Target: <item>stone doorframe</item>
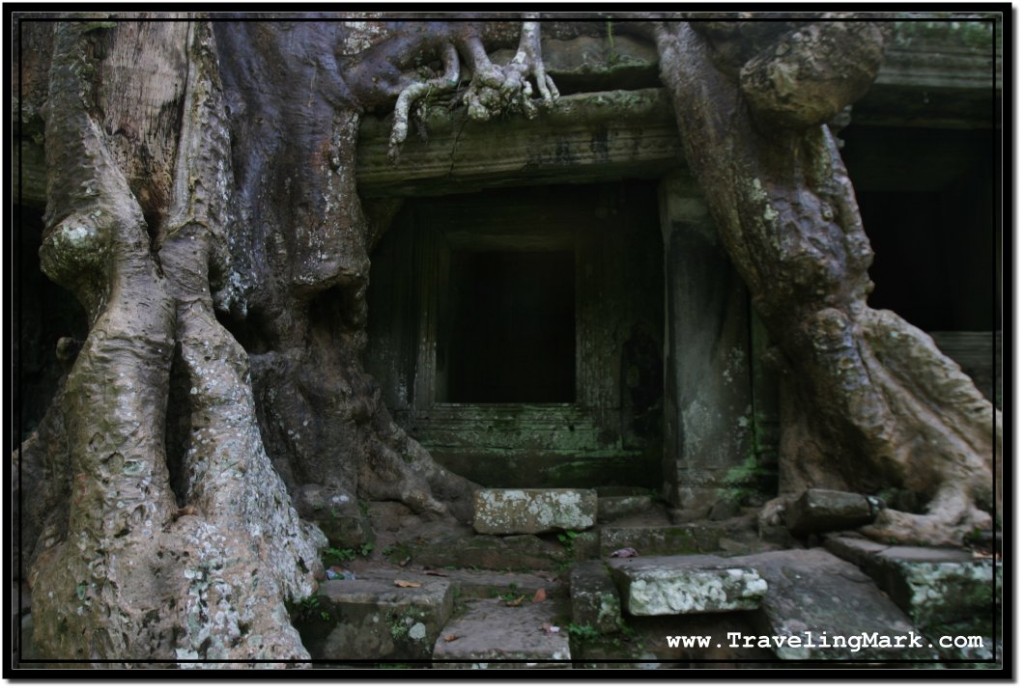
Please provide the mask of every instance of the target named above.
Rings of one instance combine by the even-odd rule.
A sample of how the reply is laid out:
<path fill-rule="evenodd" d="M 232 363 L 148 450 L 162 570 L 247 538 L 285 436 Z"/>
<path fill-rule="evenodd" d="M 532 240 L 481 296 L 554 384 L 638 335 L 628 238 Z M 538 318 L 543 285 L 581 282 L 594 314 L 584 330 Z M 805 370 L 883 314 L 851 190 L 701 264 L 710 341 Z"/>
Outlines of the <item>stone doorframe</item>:
<path fill-rule="evenodd" d="M 773 464 L 777 434 L 777 387 L 752 354 L 765 350 L 763 331 L 752 323 L 748 295 L 724 251 L 693 178 L 686 172 L 673 114 L 663 89 L 646 89 L 575 94 L 561 98 L 552 109 L 531 120 L 517 116 L 501 122 L 477 122 L 440 108 L 427 111 L 425 119 L 428 140 L 408 140 L 397 164 L 387 160 L 389 121 L 367 117 L 361 130 L 356 175 L 376 235 L 395 213 L 390 199 L 463 193 L 483 189 L 542 184 L 587 183 L 636 178 L 657 179 L 665 262 L 664 423 L 662 494 L 684 520 L 703 517 L 744 474 L 743 466 Z"/>

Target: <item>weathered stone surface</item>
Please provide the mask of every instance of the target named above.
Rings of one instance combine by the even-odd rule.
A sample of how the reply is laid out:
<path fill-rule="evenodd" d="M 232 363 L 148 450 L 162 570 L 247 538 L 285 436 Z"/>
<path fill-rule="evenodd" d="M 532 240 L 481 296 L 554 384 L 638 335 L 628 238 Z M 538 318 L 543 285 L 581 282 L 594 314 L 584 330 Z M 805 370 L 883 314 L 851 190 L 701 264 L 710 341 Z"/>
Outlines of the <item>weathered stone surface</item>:
<path fill-rule="evenodd" d="M 354 497 L 347 493 L 339 491 L 332 491 L 325 486 L 309 484 L 298 488 L 295 499 L 296 509 L 302 517 L 315 522 L 325 534 L 333 547 L 346 548 L 355 548 L 373 541 L 373 532 L 369 519 L 360 509 Z"/>
<path fill-rule="evenodd" d="M 814 488 L 806 491 L 787 510 L 785 518 L 787 528 L 795 535 L 817 534 L 861 526 L 874 521 L 874 512 L 868 499 L 864 495 L 840 491 Z"/>
<path fill-rule="evenodd" d="M 543 570 L 556 568 L 568 558 L 566 551 L 561 545 L 547 542 L 533 535 L 518 535 L 503 537 L 488 535 L 475 535 L 446 541 L 432 542 L 416 548 L 413 557 L 416 562 L 425 566 L 441 568 L 474 568 L 500 570 Z"/>
<path fill-rule="evenodd" d="M 602 633 L 610 633 L 620 630 L 623 624 L 621 603 L 619 593 L 604 563 L 597 561 L 587 561 L 576 565 L 570 576 L 572 605 L 572 622 L 581 626 L 590 626 Z"/>
<path fill-rule="evenodd" d="M 475 501 L 473 527 L 478 533 L 496 535 L 535 534 L 560 530 L 583 530 L 595 525 L 597 512 L 597 493 L 592 490 L 566 489 L 483 489 L 475 491 Z"/>
<path fill-rule="evenodd" d="M 626 611 L 630 614 L 646 616 L 718 612 L 756 609 L 768 586 L 756 570 L 731 561 L 715 557 L 696 556 L 692 557 L 657 557 L 628 560 L 616 559 L 610 560 L 612 576 L 621 591 Z"/>
<path fill-rule="evenodd" d="M 519 607 L 509 607 L 500 601 L 488 600 L 470 602 L 465 613 L 449 622 L 437 640 L 433 651 L 434 667 L 472 669 L 545 668 L 567 668 L 571 666 L 568 636 L 564 629 L 553 633 L 544 630 L 544 624 L 551 625 L 559 616 L 556 604 L 547 601 L 536 603 L 527 602 Z"/>
<path fill-rule="evenodd" d="M 1002 599 L 1002 561 L 994 563 L 991 558 L 975 559 L 967 550 L 906 546 L 886 546 L 864 539 L 842 536 L 830 536 L 823 545 L 832 553 L 855 564 L 871 577 L 920 627 L 975 620 L 980 616 L 990 616 L 993 609 Z"/>
<path fill-rule="evenodd" d="M 669 429 L 663 463 L 663 475 L 669 483 L 672 503 L 682 509 L 690 520 L 703 519 L 718 499 L 727 470 L 753 454 L 751 415 L 749 301 L 747 290 L 729 260 L 705 203 L 693 195 L 692 180 L 681 172 L 662 179 L 660 198 L 666 264 L 687 269 L 666 274 L 666 338 L 665 375 L 666 419 Z"/>
<path fill-rule="evenodd" d="M 642 513 L 651 510 L 654 505 L 653 498 L 649 494 L 629 496 L 598 496 L 598 521 L 607 522 L 634 514 Z"/>
<path fill-rule="evenodd" d="M 566 585 L 555 578 L 553 573 L 546 576 L 530 573 L 514 573 L 469 569 L 448 571 L 444 572 L 451 582 L 459 598 L 492 598 L 499 594 L 513 594 L 525 596 L 527 600 L 534 598 L 539 590 L 543 590 L 547 598 L 567 600 L 569 591 Z"/>
<path fill-rule="evenodd" d="M 400 571 L 380 571 L 372 577 L 324 582 L 316 596 L 316 604 L 297 622 L 305 644 L 314 659 L 345 660 L 406 659 L 429 659 L 435 640 L 452 613 L 454 598 L 450 583 L 445 579 L 426 576 L 411 578 L 408 573 Z M 419 587 L 400 587 L 395 580 L 418 583 Z"/>
<path fill-rule="evenodd" d="M 938 659 L 936 652 L 920 634 L 910 619 L 863 573 L 854 566 L 822 549 L 768 552 L 729 559 L 735 565 L 756 569 L 768 584 L 761 606 L 769 632 L 751 643 L 772 649 L 782 660 L 844 660 L 851 659 L 932 661 Z M 864 635 L 877 634 L 877 640 L 863 640 Z"/>
<path fill-rule="evenodd" d="M 367 196 L 403 196 L 409 192 L 462 193 L 469 187 L 494 187 L 527 181 L 534 185 L 557 179 L 559 183 L 618 179 L 639 174 L 650 177 L 682 165 L 679 138 L 668 99 L 663 89 L 654 88 L 564 95 L 533 119 L 519 117 L 481 122 L 453 113 L 446 107 L 429 108 L 422 123 L 429 135 L 426 141 L 414 138 L 405 141 L 398 164 L 388 161 L 387 150 L 391 127 L 391 118 L 365 117 L 361 123 L 356 171 L 361 193 Z"/>
<path fill-rule="evenodd" d="M 628 547 L 636 549 L 641 556 L 708 553 L 718 551 L 718 540 L 725 532 L 718 527 L 705 524 L 687 524 L 681 525 L 650 527 L 608 527 L 600 529 L 602 555 L 607 556 L 616 550 Z"/>

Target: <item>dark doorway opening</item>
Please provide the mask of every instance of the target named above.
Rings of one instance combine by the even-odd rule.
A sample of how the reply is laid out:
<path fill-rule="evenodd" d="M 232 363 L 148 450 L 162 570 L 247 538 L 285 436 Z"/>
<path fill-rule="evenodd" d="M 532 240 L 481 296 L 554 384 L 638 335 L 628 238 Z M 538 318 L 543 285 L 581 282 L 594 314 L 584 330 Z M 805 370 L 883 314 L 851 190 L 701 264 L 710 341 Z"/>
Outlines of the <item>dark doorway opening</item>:
<path fill-rule="evenodd" d="M 449 333 L 440 333 L 439 344 L 447 343 L 447 363 L 439 362 L 445 355 L 444 348 L 438 348 L 439 364 L 448 377 L 446 403 L 570 403 L 575 401 L 576 336 L 575 331 L 575 257 L 572 251 L 457 251 L 452 254 L 450 288 L 448 297 Z"/>
<path fill-rule="evenodd" d="M 991 331 L 1001 329 L 1000 231 L 994 211 L 998 202 L 999 186 L 994 184 L 994 131 L 867 127 L 852 126 L 843 131 L 843 156 L 854 184 L 865 229 L 876 255 L 869 273 L 876 286 L 868 302 L 873 307 L 893 310 L 924 331 Z"/>

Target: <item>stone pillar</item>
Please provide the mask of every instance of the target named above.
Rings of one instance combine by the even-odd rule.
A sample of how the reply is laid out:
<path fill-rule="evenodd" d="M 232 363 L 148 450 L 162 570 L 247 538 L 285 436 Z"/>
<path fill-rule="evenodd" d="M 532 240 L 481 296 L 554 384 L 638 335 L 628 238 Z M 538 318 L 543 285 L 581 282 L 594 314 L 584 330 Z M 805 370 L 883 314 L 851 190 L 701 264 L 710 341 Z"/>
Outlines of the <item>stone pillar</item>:
<path fill-rule="evenodd" d="M 659 192 L 665 255 L 665 409 L 664 481 L 666 494 L 682 520 L 703 518 L 719 498 L 727 471 L 753 458 L 753 425 L 750 320 L 749 298 L 722 245 L 694 181 L 687 174 L 673 173 L 662 180 Z"/>

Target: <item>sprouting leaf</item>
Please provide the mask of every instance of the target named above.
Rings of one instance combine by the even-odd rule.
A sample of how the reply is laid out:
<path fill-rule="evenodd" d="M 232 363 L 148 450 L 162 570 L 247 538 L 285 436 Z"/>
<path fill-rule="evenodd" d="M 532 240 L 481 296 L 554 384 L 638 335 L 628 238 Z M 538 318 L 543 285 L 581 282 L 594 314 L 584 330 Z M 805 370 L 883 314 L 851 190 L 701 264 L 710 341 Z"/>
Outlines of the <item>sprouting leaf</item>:
<path fill-rule="evenodd" d="M 517 607 L 521 606 L 525 598 L 525 595 L 522 595 L 517 598 L 510 600 L 506 601 L 505 603 L 507 607 Z"/>

